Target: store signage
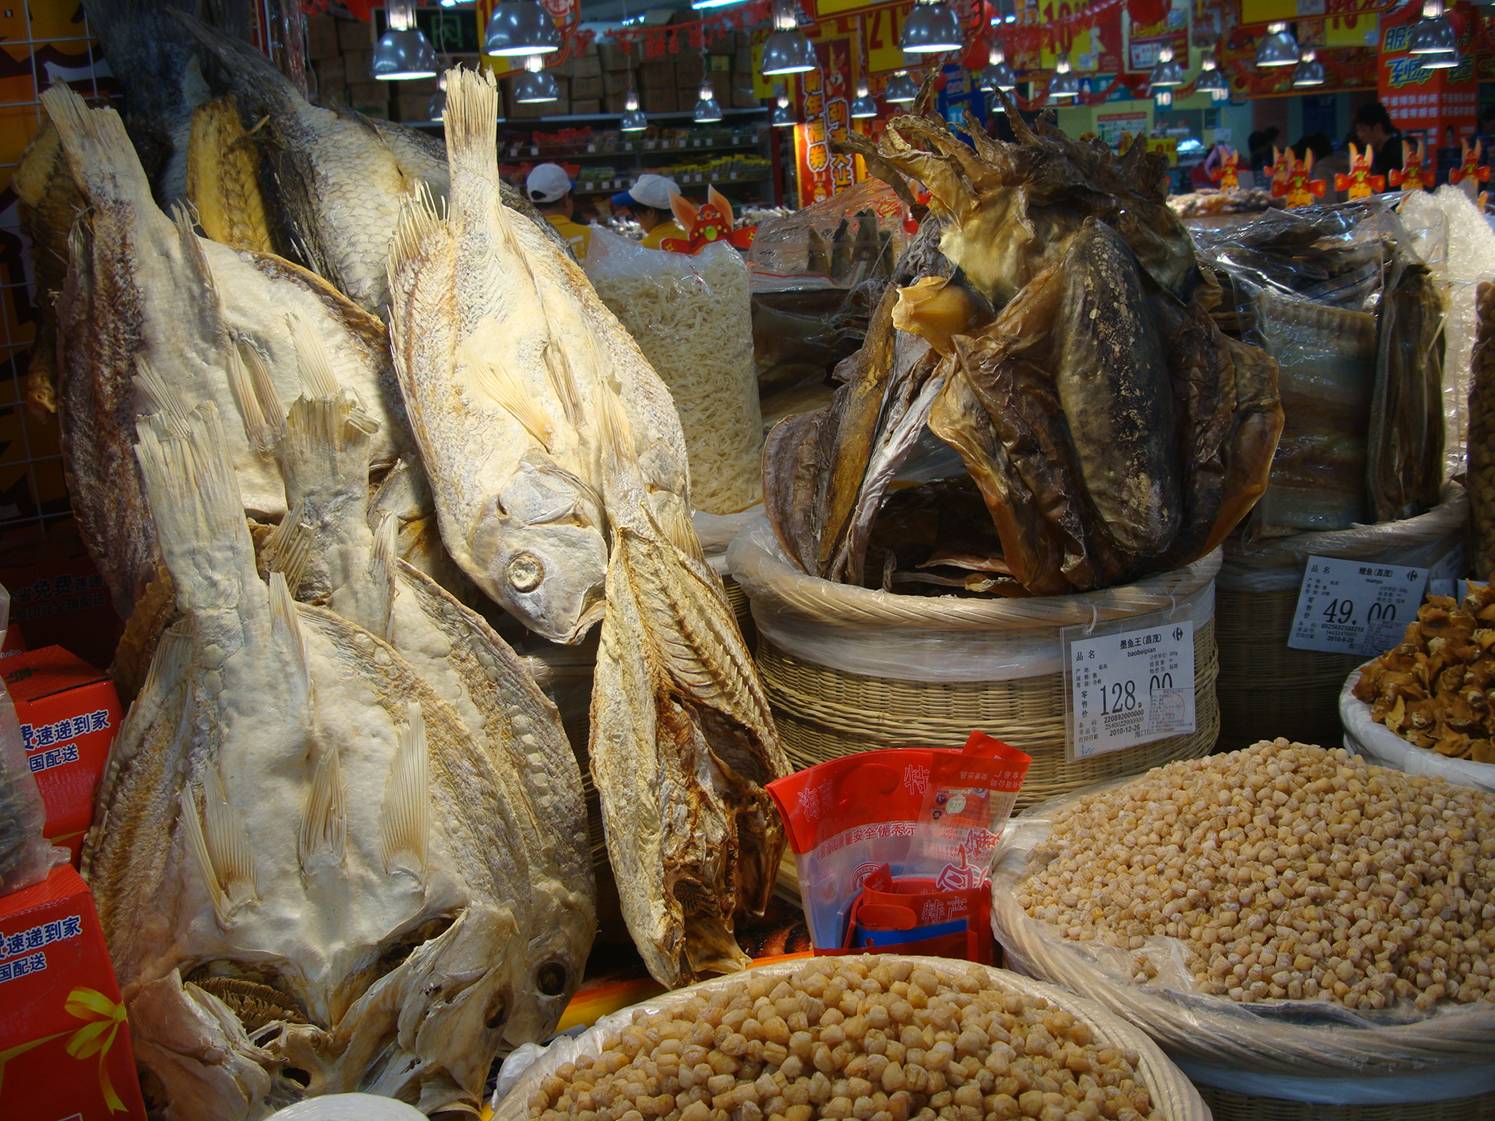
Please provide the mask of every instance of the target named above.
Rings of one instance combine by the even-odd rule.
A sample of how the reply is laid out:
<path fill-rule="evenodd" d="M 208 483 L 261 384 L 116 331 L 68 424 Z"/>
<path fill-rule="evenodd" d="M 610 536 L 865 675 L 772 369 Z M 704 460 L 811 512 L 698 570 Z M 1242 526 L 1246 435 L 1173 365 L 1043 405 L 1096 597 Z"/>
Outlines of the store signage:
<path fill-rule="evenodd" d="M 1132 73 L 1150 71 L 1156 62 L 1162 48 L 1171 47 L 1177 60 L 1187 69 L 1189 65 L 1188 8 L 1172 8 L 1163 21 L 1146 24 L 1133 23 L 1128 17 L 1126 67 Z"/>
<path fill-rule="evenodd" d="M 1162 612 L 1146 623 L 1134 617 L 1115 624 L 1064 628 L 1061 633 L 1066 683 L 1067 760 L 1078 761 L 1196 730 L 1194 626 L 1190 619 L 1171 621 Z"/>
<path fill-rule="evenodd" d="M 1123 140 L 1135 135 L 1149 133 L 1151 128 L 1151 113 L 1149 108 L 1134 109 L 1123 111 L 1097 112 L 1095 119 L 1097 135 L 1106 145 L 1114 150 L 1119 150 Z"/>
<path fill-rule="evenodd" d="M 856 163 L 854 155 L 832 152 L 831 141 L 844 138 L 851 128 L 850 104 L 855 92 L 855 78 L 853 45 L 851 37 L 819 38 L 813 43 L 819 64 L 818 69 L 799 76 L 796 84 L 800 123 L 793 130 L 797 171 L 798 207 L 804 207 L 827 198 L 855 183 Z"/>
<path fill-rule="evenodd" d="M 1295 649 L 1371 657 L 1397 645 L 1407 623 L 1414 619 L 1429 577 L 1426 568 L 1360 560 L 1310 556 L 1306 565 L 1287 645 Z"/>
<path fill-rule="evenodd" d="M 1420 15 L 1415 5 L 1402 12 L 1385 15 L 1381 21 L 1381 44 L 1378 92 L 1395 125 L 1404 132 L 1426 134 L 1434 146 L 1457 145 L 1457 140 L 1473 132 L 1476 121 L 1477 91 L 1474 76 L 1473 8 L 1463 4 L 1457 6 L 1456 25 L 1462 29 L 1458 46 L 1462 63 L 1452 70 L 1430 70 L 1422 66 L 1418 56 L 1408 53 L 1411 32 Z M 1447 129 L 1453 129 L 1452 137 L 1445 135 Z"/>

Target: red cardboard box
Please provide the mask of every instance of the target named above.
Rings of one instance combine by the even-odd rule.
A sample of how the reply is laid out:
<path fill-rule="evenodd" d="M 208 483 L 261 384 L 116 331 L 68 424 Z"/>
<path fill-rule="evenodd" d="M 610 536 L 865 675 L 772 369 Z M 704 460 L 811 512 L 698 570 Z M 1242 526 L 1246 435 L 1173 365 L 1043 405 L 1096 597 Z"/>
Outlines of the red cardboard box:
<path fill-rule="evenodd" d="M 0 643 L 0 660 L 25 652 L 28 647 L 22 630 L 19 624 L 12 622 L 6 626 L 3 643 Z"/>
<path fill-rule="evenodd" d="M 11 595 L 9 622 L 23 626 L 30 646 L 62 645 L 91 665 L 108 665 L 123 628 L 102 580 L 85 549 L 70 518 L 42 527 L 30 526 L 0 534 L 0 582 Z"/>
<path fill-rule="evenodd" d="M 93 668 L 59 646 L 49 646 L 0 661 L 0 674 L 15 706 L 30 768 L 40 790 L 46 813 L 45 834 L 49 842 L 68 848 L 75 867 L 93 814 L 95 792 L 123 713 L 113 684 L 106 674 Z"/>
<path fill-rule="evenodd" d="M 64 864 L 39 884 L 0 898 L 0 1090 L 0 1116 L 9 1121 L 144 1121 L 145 1116 L 124 1009 L 89 889 L 74 869 Z"/>

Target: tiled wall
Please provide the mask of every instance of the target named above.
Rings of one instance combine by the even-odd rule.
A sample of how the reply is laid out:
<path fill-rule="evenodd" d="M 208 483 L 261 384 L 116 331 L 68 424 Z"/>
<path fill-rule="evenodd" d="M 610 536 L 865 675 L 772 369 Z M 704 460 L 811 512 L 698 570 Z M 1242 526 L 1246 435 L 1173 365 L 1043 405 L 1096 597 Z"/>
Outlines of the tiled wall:
<path fill-rule="evenodd" d="M 21 400 L 34 327 L 34 307 L 28 256 L 20 230 L 16 196 L 10 186 L 11 175 L 40 120 L 38 94 L 54 81 L 64 80 L 91 100 L 110 93 L 107 69 L 101 61 L 97 66 L 80 0 L 0 0 L 0 528 L 8 530 L 67 515 L 68 503 L 62 471 L 56 418 L 31 412 Z"/>

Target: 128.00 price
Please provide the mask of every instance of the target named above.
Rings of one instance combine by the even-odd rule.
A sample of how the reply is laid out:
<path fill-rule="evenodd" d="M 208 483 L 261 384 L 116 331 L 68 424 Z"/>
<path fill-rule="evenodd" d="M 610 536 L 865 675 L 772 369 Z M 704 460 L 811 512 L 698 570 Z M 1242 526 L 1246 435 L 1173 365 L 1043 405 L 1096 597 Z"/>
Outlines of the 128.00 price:
<path fill-rule="evenodd" d="M 1356 605 L 1353 599 L 1347 597 L 1331 600 L 1321 612 L 1322 617 L 1331 624 L 1348 625 L 1354 622 L 1356 614 Z M 1395 623 L 1397 615 L 1397 609 L 1395 604 L 1385 604 L 1378 601 L 1371 603 L 1367 612 L 1367 624 L 1373 626 L 1383 623 Z"/>
<path fill-rule="evenodd" d="M 1141 706 L 1136 694 L 1136 682 L 1128 680 L 1124 682 L 1113 682 L 1101 688 L 1102 716 L 1134 711 Z M 1149 695 L 1162 690 L 1170 690 L 1174 688 L 1173 675 L 1170 671 L 1159 675 L 1152 675 L 1149 682 Z"/>

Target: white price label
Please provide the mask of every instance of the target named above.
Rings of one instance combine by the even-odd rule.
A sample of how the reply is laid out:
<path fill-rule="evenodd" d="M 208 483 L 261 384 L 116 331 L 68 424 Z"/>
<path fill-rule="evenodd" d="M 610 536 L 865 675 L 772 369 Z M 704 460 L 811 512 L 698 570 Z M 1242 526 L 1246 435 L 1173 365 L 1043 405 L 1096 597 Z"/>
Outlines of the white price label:
<path fill-rule="evenodd" d="M 1295 649 L 1373 657 L 1397 644 L 1407 623 L 1414 618 L 1427 583 L 1427 569 L 1359 560 L 1310 556 L 1307 562 L 1287 645 Z"/>
<path fill-rule="evenodd" d="M 1061 632 L 1068 687 L 1068 729 L 1067 758 L 1073 762 L 1196 730 L 1194 628 L 1192 620 L 1168 621 L 1138 628 L 1134 619 L 1123 624 L 1131 629 L 1095 633 L 1085 626 L 1066 628 Z"/>
<path fill-rule="evenodd" d="M 1457 596 L 1462 603 L 1462 582 L 1459 575 L 1464 571 L 1465 557 L 1463 545 L 1458 544 L 1428 570 L 1428 595 Z"/>

